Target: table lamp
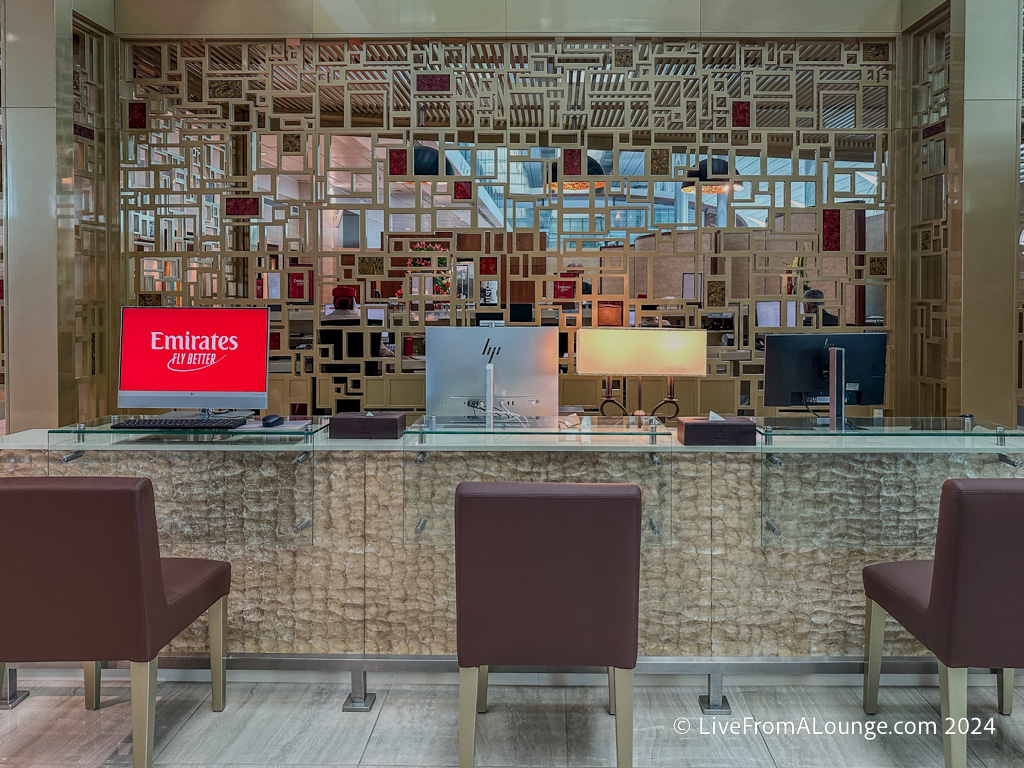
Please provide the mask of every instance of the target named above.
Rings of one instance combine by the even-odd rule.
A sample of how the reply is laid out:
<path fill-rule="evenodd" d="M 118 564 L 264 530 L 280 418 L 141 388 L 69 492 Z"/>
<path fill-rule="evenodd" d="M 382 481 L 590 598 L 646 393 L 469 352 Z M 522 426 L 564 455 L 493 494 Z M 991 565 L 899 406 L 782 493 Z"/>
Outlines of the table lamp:
<path fill-rule="evenodd" d="M 675 376 L 705 376 L 707 371 L 707 333 L 703 330 L 689 330 L 665 328 L 604 328 L 588 327 L 578 329 L 576 336 L 576 369 L 579 374 L 605 374 L 605 395 L 601 405 L 601 414 L 606 416 L 605 407 L 612 403 L 620 408 L 625 416 L 630 414 L 626 406 L 612 397 L 612 375 L 634 375 L 638 377 L 638 408 L 632 415 L 641 416 L 647 415 L 642 410 L 642 376 L 668 376 L 667 396 L 650 412 L 653 417 L 663 406 L 672 406 L 674 411 L 668 418 L 678 416 L 679 406 L 675 394 Z"/>

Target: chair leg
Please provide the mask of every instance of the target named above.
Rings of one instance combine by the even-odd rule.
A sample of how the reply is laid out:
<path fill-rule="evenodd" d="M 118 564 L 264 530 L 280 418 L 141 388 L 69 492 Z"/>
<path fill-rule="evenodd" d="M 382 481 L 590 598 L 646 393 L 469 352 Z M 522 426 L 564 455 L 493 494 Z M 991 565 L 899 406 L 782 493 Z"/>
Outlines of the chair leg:
<path fill-rule="evenodd" d="M 609 714 L 614 716 L 616 714 L 615 701 L 615 684 L 614 667 L 607 667 L 608 677 L 608 687 L 609 701 L 608 708 Z"/>
<path fill-rule="evenodd" d="M 628 669 L 614 668 L 615 704 L 616 764 L 617 768 L 632 768 L 633 734 L 634 669 Z"/>
<path fill-rule="evenodd" d="M 100 707 L 101 695 L 101 662 L 85 662 L 83 666 L 84 676 L 85 702 L 85 708 L 88 710 L 95 710 Z"/>
<path fill-rule="evenodd" d="M 158 660 L 155 658 L 148 662 L 131 662 L 131 693 L 133 764 L 134 768 L 151 768 L 153 760 L 154 726 L 157 680 Z"/>
<path fill-rule="evenodd" d="M 486 664 L 479 667 L 476 706 L 476 712 L 481 714 L 486 713 L 487 709 L 488 679 L 489 668 Z"/>
<path fill-rule="evenodd" d="M 867 597 L 865 616 L 865 668 L 863 682 L 863 711 L 870 715 L 876 714 L 881 662 L 883 651 L 886 613 L 880 605 Z"/>
<path fill-rule="evenodd" d="M 475 720 L 476 716 L 478 687 L 480 672 L 478 667 L 460 668 L 459 683 L 459 731 L 458 764 L 459 768 L 472 768 L 474 757 L 475 735 Z"/>
<path fill-rule="evenodd" d="M 940 660 L 938 664 L 941 702 L 941 724 L 946 768 L 966 768 L 967 754 L 966 732 L 962 725 L 966 723 L 967 711 L 967 668 L 948 668 Z"/>
<path fill-rule="evenodd" d="M 216 712 L 223 711 L 225 706 L 226 684 L 225 664 L 226 646 L 227 595 L 217 601 L 209 610 L 209 639 L 212 694 L 212 709 Z"/>
<path fill-rule="evenodd" d="M 1014 690 L 1014 668 L 1003 668 L 996 671 L 997 679 L 997 687 L 998 711 L 1004 715 L 1010 715 L 1012 711 L 1012 706 Z"/>

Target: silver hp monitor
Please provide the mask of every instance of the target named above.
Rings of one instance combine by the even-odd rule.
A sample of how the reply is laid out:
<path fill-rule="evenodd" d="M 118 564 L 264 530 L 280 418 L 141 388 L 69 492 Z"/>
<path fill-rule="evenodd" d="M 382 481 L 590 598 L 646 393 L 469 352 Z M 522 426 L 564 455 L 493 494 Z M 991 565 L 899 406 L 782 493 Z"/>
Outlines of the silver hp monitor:
<path fill-rule="evenodd" d="M 495 425 L 519 426 L 556 425 L 558 412 L 558 327 L 427 327 L 426 335 L 426 414 L 448 423 L 485 423 L 490 390 L 493 396 L 490 414 Z"/>

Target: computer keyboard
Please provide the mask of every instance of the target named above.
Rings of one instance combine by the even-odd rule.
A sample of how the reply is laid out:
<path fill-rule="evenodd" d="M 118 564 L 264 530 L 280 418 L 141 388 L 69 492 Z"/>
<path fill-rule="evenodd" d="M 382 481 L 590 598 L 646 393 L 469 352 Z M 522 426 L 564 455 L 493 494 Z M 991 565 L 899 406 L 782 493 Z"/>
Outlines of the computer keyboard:
<path fill-rule="evenodd" d="M 189 418 L 177 419 L 163 418 L 141 419 L 127 419 L 111 424 L 111 429 L 152 430 L 179 430 L 184 431 L 207 430 L 226 430 L 238 428 L 246 423 L 247 419 L 243 417 L 228 417 L 203 419 Z"/>

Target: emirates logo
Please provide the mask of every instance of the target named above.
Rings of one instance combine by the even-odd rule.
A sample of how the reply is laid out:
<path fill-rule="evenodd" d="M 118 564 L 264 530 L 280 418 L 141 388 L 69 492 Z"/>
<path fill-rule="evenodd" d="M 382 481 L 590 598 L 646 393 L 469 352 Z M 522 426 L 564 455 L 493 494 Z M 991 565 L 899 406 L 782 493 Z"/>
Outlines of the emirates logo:
<path fill-rule="evenodd" d="M 151 335 L 151 349 L 155 351 L 167 351 L 171 353 L 166 365 L 169 370 L 175 372 L 194 372 L 209 368 L 225 359 L 228 352 L 239 349 L 238 337 L 215 334 L 207 335 L 193 334 L 189 332 L 174 335 L 153 331 Z"/>

